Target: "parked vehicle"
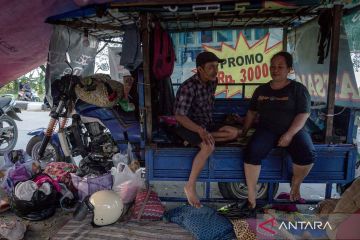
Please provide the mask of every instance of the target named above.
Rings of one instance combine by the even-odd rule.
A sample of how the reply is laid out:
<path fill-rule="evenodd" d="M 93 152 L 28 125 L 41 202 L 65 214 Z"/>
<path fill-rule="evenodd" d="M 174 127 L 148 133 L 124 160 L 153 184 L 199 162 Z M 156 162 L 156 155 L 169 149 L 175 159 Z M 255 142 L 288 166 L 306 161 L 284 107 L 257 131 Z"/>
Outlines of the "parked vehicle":
<path fill-rule="evenodd" d="M 59 101 L 55 100 L 54 105 L 50 113 L 51 120 L 47 129 L 42 128 L 29 132 L 28 135 L 33 135 L 26 147 L 26 152 L 35 159 L 37 159 L 44 165 L 52 161 L 71 161 L 72 158 L 80 155 L 84 157 L 90 153 L 95 153 L 97 156 L 110 158 L 116 152 L 127 147 L 127 142 L 138 142 L 140 138 L 140 131 L 139 124 L 132 113 L 125 118 L 120 109 L 106 108 L 98 107 L 87 103 L 80 100 L 74 101 L 75 97 L 74 87 L 79 82 L 79 77 L 72 75 L 66 75 L 59 80 L 66 83 L 66 87 L 60 91 Z M 72 121 L 70 126 L 66 126 L 70 103 L 74 103 L 76 114 L 71 115 Z M 54 132 L 55 125 L 59 121 L 59 130 Z"/>
<path fill-rule="evenodd" d="M 21 91 L 20 89 L 18 93 L 18 97 L 17 99 L 21 101 L 28 101 L 39 102 L 41 101 L 39 96 L 38 95 L 35 90 L 31 89 L 31 91 L 27 91 L 23 89 L 21 89 Z"/>
<path fill-rule="evenodd" d="M 13 150 L 17 142 L 18 136 L 18 129 L 15 120 L 22 121 L 17 114 L 21 112 L 20 108 L 15 107 L 15 101 L 13 98 L 6 96 L 1 96 L 0 99 L 0 155 L 4 155 L 5 152 Z"/>

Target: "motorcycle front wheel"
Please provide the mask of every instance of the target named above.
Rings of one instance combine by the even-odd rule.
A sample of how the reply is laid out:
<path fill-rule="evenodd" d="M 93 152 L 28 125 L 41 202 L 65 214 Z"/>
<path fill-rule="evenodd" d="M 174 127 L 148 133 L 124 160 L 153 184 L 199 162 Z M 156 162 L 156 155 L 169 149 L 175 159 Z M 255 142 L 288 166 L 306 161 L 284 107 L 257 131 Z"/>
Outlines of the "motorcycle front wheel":
<path fill-rule="evenodd" d="M 26 147 L 26 151 L 28 155 L 29 155 L 35 160 L 39 160 L 41 167 L 41 168 L 45 168 L 46 165 L 51 162 L 58 162 L 62 161 L 61 155 L 60 155 L 59 151 L 56 146 L 49 142 L 45 150 L 45 151 L 44 155 L 42 159 L 39 159 L 39 155 L 38 152 L 41 146 L 42 141 L 42 137 L 38 136 L 35 136 L 31 138 Z"/>
<path fill-rule="evenodd" d="M 14 120 L 10 117 L 6 115 L 2 115 L 0 118 L 0 155 L 4 155 L 4 153 L 10 151 L 14 149 L 17 142 L 18 136 L 18 131 L 17 126 Z"/>

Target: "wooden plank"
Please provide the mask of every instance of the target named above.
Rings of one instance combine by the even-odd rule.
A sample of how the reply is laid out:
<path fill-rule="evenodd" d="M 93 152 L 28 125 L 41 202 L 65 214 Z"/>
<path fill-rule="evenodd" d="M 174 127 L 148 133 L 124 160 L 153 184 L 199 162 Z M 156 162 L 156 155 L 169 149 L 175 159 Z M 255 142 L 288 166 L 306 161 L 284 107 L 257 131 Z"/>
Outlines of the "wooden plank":
<path fill-rule="evenodd" d="M 140 1 L 136 2 L 132 1 L 124 1 L 111 3 L 111 7 L 119 7 L 140 6 L 145 6 L 143 5 L 150 6 L 177 5 L 196 4 L 215 4 L 226 3 L 230 3 L 249 2 L 246 0 L 201 0 L 203 1 L 195 0 L 184 0 L 180 1 L 174 0 L 153 0 L 151 1 Z"/>
<path fill-rule="evenodd" d="M 151 94 L 150 67 L 150 51 L 149 47 L 150 41 L 150 30 L 149 13 L 143 13 L 140 15 L 141 23 L 141 34 L 143 54 L 143 60 L 144 82 L 145 86 L 144 91 L 145 98 L 146 130 L 146 137 L 147 143 L 150 143 L 152 138 L 152 113 L 151 98 Z"/>
<path fill-rule="evenodd" d="M 332 8 L 333 14 L 333 20 L 331 40 L 330 64 L 329 69 L 329 79 L 327 97 L 327 115 L 326 128 L 325 143 L 332 143 L 333 127 L 333 118 L 335 103 L 336 81 L 337 77 L 338 67 L 339 43 L 340 37 L 340 28 L 343 6 L 341 5 L 334 5 L 333 10 Z"/>

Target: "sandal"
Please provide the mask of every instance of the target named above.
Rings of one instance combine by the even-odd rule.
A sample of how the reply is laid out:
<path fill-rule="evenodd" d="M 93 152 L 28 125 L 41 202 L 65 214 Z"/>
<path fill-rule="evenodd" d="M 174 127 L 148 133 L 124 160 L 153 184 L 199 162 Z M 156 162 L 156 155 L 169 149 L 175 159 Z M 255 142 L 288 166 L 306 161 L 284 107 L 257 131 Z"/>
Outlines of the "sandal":
<path fill-rule="evenodd" d="M 263 213 L 263 212 L 262 208 L 258 208 L 258 207 L 253 208 L 249 207 L 250 203 L 247 201 L 241 201 L 243 202 L 238 202 L 227 205 L 223 207 L 218 210 L 219 214 L 220 214 L 230 219 L 247 218 L 256 218 L 256 214 L 258 214 Z"/>
<path fill-rule="evenodd" d="M 6 199 L 1 199 L 0 202 L 0 213 L 2 213 L 10 209 L 10 206 L 9 201 L 6 197 Z"/>

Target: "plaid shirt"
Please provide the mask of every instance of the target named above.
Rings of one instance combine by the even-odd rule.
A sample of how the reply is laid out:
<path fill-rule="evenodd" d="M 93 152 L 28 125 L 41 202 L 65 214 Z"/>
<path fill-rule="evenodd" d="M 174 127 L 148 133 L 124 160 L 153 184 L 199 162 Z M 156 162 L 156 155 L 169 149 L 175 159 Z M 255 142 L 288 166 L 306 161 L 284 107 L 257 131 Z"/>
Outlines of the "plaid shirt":
<path fill-rule="evenodd" d="M 184 82 L 182 83 L 177 92 L 174 107 L 174 113 L 180 115 L 184 115 L 190 118 L 194 122 L 202 127 L 207 128 L 211 126 L 212 122 L 212 112 L 215 100 L 215 92 L 217 85 L 217 81 L 211 81 L 207 83 L 202 83 L 197 74 L 195 74 Z"/>

